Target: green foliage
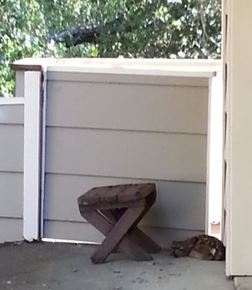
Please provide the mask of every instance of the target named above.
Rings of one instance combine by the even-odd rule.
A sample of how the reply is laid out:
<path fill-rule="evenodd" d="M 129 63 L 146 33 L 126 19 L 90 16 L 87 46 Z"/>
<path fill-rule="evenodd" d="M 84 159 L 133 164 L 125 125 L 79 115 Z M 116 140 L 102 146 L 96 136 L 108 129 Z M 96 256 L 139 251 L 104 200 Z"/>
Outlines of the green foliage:
<path fill-rule="evenodd" d="M 120 32 L 113 36 L 108 33 L 104 33 L 101 41 L 99 44 L 99 56 L 115 56 L 122 55 L 126 57 L 149 57 L 153 58 L 157 57 L 172 58 L 216 58 L 220 56 L 221 30 L 221 9 L 220 1 L 216 0 L 156 0 L 134 1 L 125 0 L 120 2 L 117 12 L 122 14 L 121 20 L 117 30 Z M 126 29 L 130 23 L 133 27 L 132 31 L 125 33 Z"/>
<path fill-rule="evenodd" d="M 16 1 L 12 0 L 0 0 L 0 20 L 1 18 L 0 27 L 0 94 L 7 94 L 13 91 L 13 74 L 9 65 L 15 60 L 27 56 L 37 56 L 41 55 L 41 51 L 46 44 L 45 41 L 45 25 L 43 16 L 39 10 L 40 8 L 36 0 L 20 0 Z"/>
<path fill-rule="evenodd" d="M 221 0 L 94 0 L 0 0 L 0 95 L 9 94 L 13 91 L 13 74 L 10 68 L 11 62 L 24 57 L 45 57 L 49 56 L 60 57 L 115 57 L 122 56 L 126 57 L 171 58 L 219 58 L 221 49 Z M 88 27 L 98 27 L 100 35 L 96 43 L 84 43 L 77 46 L 66 47 L 65 43 L 56 43 L 49 40 L 49 36 L 71 28 L 85 28 Z"/>

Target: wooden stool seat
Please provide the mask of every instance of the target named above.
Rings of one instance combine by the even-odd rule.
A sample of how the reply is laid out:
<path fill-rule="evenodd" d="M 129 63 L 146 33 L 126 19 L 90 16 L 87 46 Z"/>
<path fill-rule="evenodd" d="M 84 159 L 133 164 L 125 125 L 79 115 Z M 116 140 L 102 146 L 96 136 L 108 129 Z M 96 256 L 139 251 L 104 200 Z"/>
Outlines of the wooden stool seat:
<path fill-rule="evenodd" d="M 152 260 L 150 253 L 155 253 L 161 250 L 159 246 L 136 226 L 150 209 L 154 203 L 156 198 L 156 193 L 155 184 L 151 183 L 143 183 L 141 184 L 129 184 L 110 186 L 97 187 L 92 189 L 78 198 L 79 209 L 82 216 L 97 229 L 105 235 L 105 238 L 101 245 L 91 257 L 92 263 L 104 263 L 109 254 L 118 250 L 127 254 L 132 259 L 141 261 L 146 260 Z"/>

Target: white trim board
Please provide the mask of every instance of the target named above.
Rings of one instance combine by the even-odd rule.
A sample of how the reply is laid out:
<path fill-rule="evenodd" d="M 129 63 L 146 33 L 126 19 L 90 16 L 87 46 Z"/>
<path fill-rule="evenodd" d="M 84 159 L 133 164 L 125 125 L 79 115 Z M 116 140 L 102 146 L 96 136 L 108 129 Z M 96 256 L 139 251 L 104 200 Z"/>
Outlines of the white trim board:
<path fill-rule="evenodd" d="M 13 105 L 24 104 L 24 98 L 22 97 L 10 97 L 12 98 L 6 97 L 1 97 L 0 100 L 0 105 Z"/>
<path fill-rule="evenodd" d="M 40 151 L 41 157 L 40 178 L 41 178 L 40 187 L 40 210 L 39 214 L 40 230 L 40 238 L 43 238 L 44 234 L 44 208 L 45 186 L 45 174 L 46 142 L 46 119 L 47 97 L 47 73 L 45 69 L 43 72 L 43 82 L 41 86 L 41 92 L 43 100 L 41 103 L 41 107 L 42 113 L 41 111 L 40 127 L 41 131 L 40 132 L 41 136 L 40 147 L 41 153 Z"/>
<path fill-rule="evenodd" d="M 87 241 L 70 240 L 68 239 L 59 239 L 45 238 L 40 239 L 44 242 L 53 243 L 58 243 L 73 244 L 90 245 L 100 245 L 100 243 Z"/>
<path fill-rule="evenodd" d="M 40 210 L 40 151 L 41 133 L 40 135 L 41 121 L 41 72 L 25 72 L 24 83 L 25 106 L 24 115 L 24 196 L 23 219 L 23 233 L 25 240 L 31 241 L 39 239 L 40 232 L 40 218 L 39 216 Z"/>
<path fill-rule="evenodd" d="M 118 58 L 63 58 L 59 59 L 53 58 L 26 58 L 14 62 L 15 70 L 27 70 L 32 67 L 38 69 L 41 67 L 48 70 L 72 71 L 73 70 L 81 72 L 92 69 L 97 73 L 101 70 L 107 73 L 114 70 L 115 71 L 121 70 L 126 72 L 130 70 L 135 74 L 141 72 L 155 71 L 155 74 L 164 73 L 172 74 L 177 72 L 182 73 L 202 74 L 205 75 L 210 76 L 217 71 L 221 71 L 221 61 L 216 60 L 177 59 L 174 60 L 170 59 L 148 59 L 140 58 L 136 59 Z"/>

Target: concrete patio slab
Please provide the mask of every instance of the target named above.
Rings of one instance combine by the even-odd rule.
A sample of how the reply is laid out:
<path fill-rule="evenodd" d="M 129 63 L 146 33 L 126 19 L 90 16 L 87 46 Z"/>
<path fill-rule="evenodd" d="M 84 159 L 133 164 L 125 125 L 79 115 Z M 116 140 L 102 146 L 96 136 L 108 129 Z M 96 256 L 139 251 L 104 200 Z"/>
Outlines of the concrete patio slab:
<path fill-rule="evenodd" d="M 183 258 L 177 259 L 170 257 L 166 251 L 154 256 L 154 260 L 149 262 L 136 262 L 126 259 L 121 255 L 114 255 L 110 258 L 110 262 L 100 265 L 93 265 L 90 261 L 90 256 L 94 250 L 94 246 L 44 243 L 23 243 L 16 245 L 13 244 L 0 246 L 0 289 L 5 290 L 71 290 L 157 290 L 165 289 L 180 290 L 233 290 L 233 282 L 225 277 L 224 270 L 224 262 L 201 261 L 189 258 Z"/>

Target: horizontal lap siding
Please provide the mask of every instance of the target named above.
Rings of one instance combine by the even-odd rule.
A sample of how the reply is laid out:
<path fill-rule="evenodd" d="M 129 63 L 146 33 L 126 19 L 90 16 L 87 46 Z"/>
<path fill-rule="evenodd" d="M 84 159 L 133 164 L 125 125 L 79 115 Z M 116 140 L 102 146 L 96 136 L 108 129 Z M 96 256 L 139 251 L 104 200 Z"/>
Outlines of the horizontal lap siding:
<path fill-rule="evenodd" d="M 48 73 L 47 126 L 47 147 L 45 205 L 45 237 L 100 242 L 102 236 L 80 217 L 77 205 L 77 197 L 94 186 L 123 183 L 153 181 L 157 184 L 158 194 L 157 202 L 142 224 L 146 229 L 152 229 L 152 233 L 165 244 L 167 233 L 171 234 L 170 238 L 181 238 L 203 232 L 205 219 L 207 135 L 208 79 L 186 78 L 149 78 L 149 84 L 143 76 L 134 80 L 125 78 L 120 84 L 116 83 L 117 76 L 111 77 L 111 82 L 106 75 L 103 84 L 101 75 L 93 83 L 91 75 L 71 74 L 67 82 L 67 73 Z"/>
<path fill-rule="evenodd" d="M 0 243 L 23 240 L 23 227 L 22 223 L 23 223 L 22 219 L 10 218 L 0 218 Z"/>
<path fill-rule="evenodd" d="M 90 83 L 62 82 L 50 81 L 48 85 L 51 97 L 49 101 L 47 122 L 49 126 L 55 126 L 89 128 L 97 128 L 127 130 L 132 130 L 164 132 L 175 132 L 205 134 L 207 133 L 207 116 L 208 90 L 204 87 L 186 87 L 164 86 L 125 84 L 94 84 Z"/>
<path fill-rule="evenodd" d="M 144 219 L 143 224 L 147 226 L 153 226 L 186 229 L 191 229 L 204 230 L 204 220 L 200 217 L 204 216 L 205 210 L 205 184 L 195 183 L 157 181 L 155 180 L 158 190 L 157 200 L 150 214 Z M 116 178 L 95 177 L 85 176 L 78 176 L 47 174 L 46 179 L 46 192 L 45 201 L 46 205 L 45 214 L 46 219 L 54 220 L 83 221 L 83 218 L 80 216 L 77 203 L 77 198 L 92 187 L 97 186 L 137 182 L 148 182 L 151 180 L 124 179 Z"/>
<path fill-rule="evenodd" d="M 24 106 L 22 105 L 16 105 L 12 104 L 10 105 L 0 105 L 0 124 L 19 124 L 23 125 L 24 121 Z"/>
<path fill-rule="evenodd" d="M 206 176 L 206 136 L 196 135 L 186 135 L 155 133 L 96 130 L 82 130 L 70 129 L 48 128 L 47 133 L 47 158 L 46 171 L 53 173 L 92 175 L 119 177 L 146 178 L 182 181 L 205 182 Z"/>
<path fill-rule="evenodd" d="M 22 234 L 23 229 L 22 222 L 23 200 L 23 146 L 24 134 L 23 121 L 24 105 L 19 105 L 12 104 L 8 105 L 0 105 L 0 134 L 1 138 L 0 147 L 0 196 L 1 200 L 0 209 L 0 242 L 20 240 L 23 239 Z"/>
<path fill-rule="evenodd" d="M 16 172 L 23 172 L 23 147 L 24 133 L 24 129 L 22 125 L 6 125 L 0 124 L 0 134 L 1 138 L 0 147 L 0 171 Z"/>
<path fill-rule="evenodd" d="M 99 84 L 97 83 L 108 84 L 126 84 L 149 85 L 153 85 L 158 86 L 162 85 L 169 86 L 174 86 L 181 87 L 179 86 L 202 87 L 207 87 L 209 80 L 208 77 L 198 77 L 196 72 L 195 77 L 191 76 L 186 76 L 182 75 L 178 72 L 176 77 L 175 75 L 171 76 L 165 75 L 165 72 L 161 73 L 152 73 L 146 74 L 146 70 L 142 70 L 139 74 L 130 73 L 126 74 L 114 73 L 106 73 L 74 72 L 67 72 L 67 68 L 65 72 L 59 71 L 48 71 L 47 76 L 48 81 L 62 81 L 65 83 L 71 82 L 86 83 Z"/>
<path fill-rule="evenodd" d="M 22 217 L 23 201 L 23 174 L 21 173 L 8 173 L 0 172 L 0 194 L 1 198 L 0 209 L 0 217 L 9 217 L 20 218 Z"/>

